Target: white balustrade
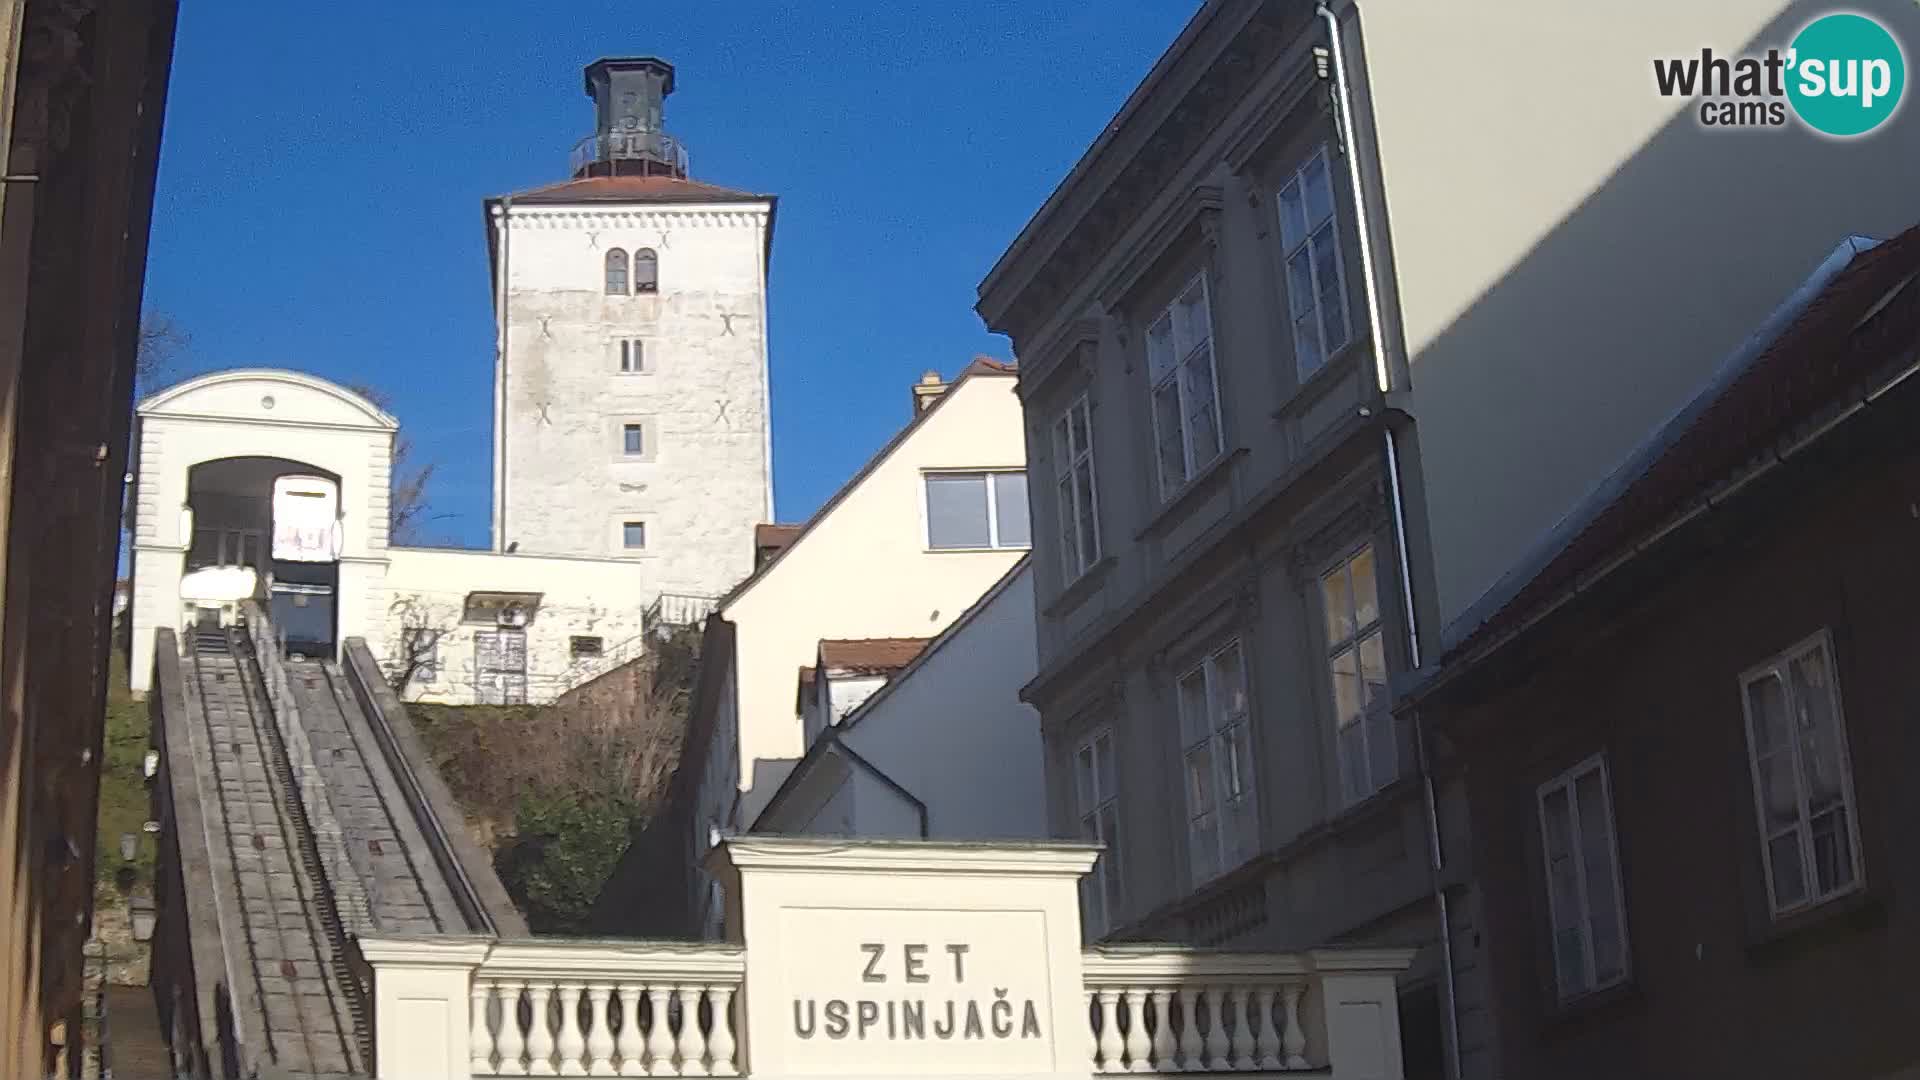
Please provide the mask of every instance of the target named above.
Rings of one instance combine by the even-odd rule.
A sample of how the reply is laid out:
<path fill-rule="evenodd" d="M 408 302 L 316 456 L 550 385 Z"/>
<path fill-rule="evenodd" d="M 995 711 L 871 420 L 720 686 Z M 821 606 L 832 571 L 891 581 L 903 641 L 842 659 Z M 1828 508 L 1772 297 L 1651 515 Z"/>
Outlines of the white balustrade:
<path fill-rule="evenodd" d="M 1088 950 L 1083 960 L 1092 1027 L 1092 1073 L 1269 1072 L 1309 1068 L 1306 1032 L 1302 1029 L 1301 1004 L 1314 979 L 1312 965 L 1296 954 L 1216 953 L 1172 947 L 1119 947 Z"/>
<path fill-rule="evenodd" d="M 626 942 L 499 943 L 474 973 L 472 994 L 471 1071 L 472 1076 L 740 1076 L 734 1003 L 745 968 L 739 948 Z"/>

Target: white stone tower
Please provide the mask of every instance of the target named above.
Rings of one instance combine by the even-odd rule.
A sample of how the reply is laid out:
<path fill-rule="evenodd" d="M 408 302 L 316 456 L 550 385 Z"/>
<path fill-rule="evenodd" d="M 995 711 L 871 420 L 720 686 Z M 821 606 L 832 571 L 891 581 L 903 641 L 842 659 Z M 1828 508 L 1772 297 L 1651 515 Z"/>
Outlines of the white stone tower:
<path fill-rule="evenodd" d="M 497 551 L 643 559 L 655 565 L 645 603 L 659 592 L 717 596 L 751 571 L 753 526 L 772 517 L 766 287 L 775 199 L 690 180 L 687 152 L 662 126 L 663 101 L 674 88 L 673 66 L 654 58 L 602 59 L 585 68 L 586 90 L 596 103 L 597 129 L 574 148 L 569 181 L 486 201 L 497 330 L 493 543 Z"/>

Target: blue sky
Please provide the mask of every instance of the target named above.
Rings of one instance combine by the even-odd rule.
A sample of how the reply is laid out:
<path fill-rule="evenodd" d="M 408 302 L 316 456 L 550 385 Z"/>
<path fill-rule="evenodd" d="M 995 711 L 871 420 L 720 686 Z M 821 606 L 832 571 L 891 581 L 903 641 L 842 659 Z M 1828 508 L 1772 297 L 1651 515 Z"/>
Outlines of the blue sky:
<path fill-rule="evenodd" d="M 287 366 L 385 390 L 424 460 L 436 461 L 434 540 L 480 545 L 488 541 L 492 331 L 481 199 L 564 178 L 567 149 L 592 126 L 579 69 L 601 55 L 658 54 L 677 65 L 677 91 L 667 102 L 668 128 L 690 144 L 696 178 L 780 195 L 769 297 L 776 497 L 782 520 L 804 519 L 907 419 L 911 381 L 927 367 L 952 375 L 974 354 L 1009 355 L 1007 339 L 987 333 L 972 309 L 977 283 L 1199 6 L 1196 0 L 987 0 L 845 4 L 779 2 L 415 0 L 406 3 L 195 0 L 182 6 L 155 211 L 146 303 L 192 335 L 169 377 L 235 366 Z"/>

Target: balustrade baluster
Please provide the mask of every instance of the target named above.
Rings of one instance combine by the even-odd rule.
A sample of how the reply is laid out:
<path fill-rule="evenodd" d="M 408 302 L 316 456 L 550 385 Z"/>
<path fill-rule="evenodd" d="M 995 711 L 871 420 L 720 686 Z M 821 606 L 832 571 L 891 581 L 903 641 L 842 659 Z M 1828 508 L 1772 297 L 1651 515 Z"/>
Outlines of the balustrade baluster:
<path fill-rule="evenodd" d="M 645 1042 L 641 1028 L 640 1007 L 640 986 L 633 983 L 623 983 L 617 988 L 621 1005 L 621 1026 L 617 1041 L 617 1052 L 620 1059 L 619 1072 L 621 1076 L 636 1076 L 645 1075 L 646 1069 L 644 1058 Z"/>
<path fill-rule="evenodd" d="M 1120 1033 L 1117 1012 L 1116 991 L 1101 988 L 1098 992 L 1100 1027 L 1098 1046 L 1100 1059 L 1100 1072 L 1119 1072 L 1124 1070 L 1122 1058 L 1123 1045 Z"/>
<path fill-rule="evenodd" d="M 1279 1056 L 1280 1038 L 1273 1024 L 1273 1008 L 1275 993 L 1272 987 L 1264 987 L 1259 990 L 1255 998 L 1257 1013 L 1257 1023 L 1255 1028 L 1257 1044 L 1257 1067 L 1263 1070 L 1275 1070 L 1283 1067 Z"/>
<path fill-rule="evenodd" d="M 1171 991 L 1165 988 L 1157 988 L 1151 991 L 1154 1016 L 1150 1053 L 1152 1067 L 1159 1071 L 1177 1071 L 1180 1067 L 1177 1056 L 1170 1011 Z"/>
<path fill-rule="evenodd" d="M 1232 989 L 1232 1005 L 1230 1010 L 1233 1018 L 1232 1046 L 1233 1066 L 1241 1072 L 1257 1068 L 1252 1020 L 1253 987 L 1241 985 Z"/>
<path fill-rule="evenodd" d="M 1124 1048 L 1128 1071 L 1137 1072 L 1147 1071 L 1152 1067 L 1148 1057 L 1148 1039 L 1146 1027 L 1146 1007 L 1147 993 L 1143 990 L 1128 988 L 1121 990 L 1120 999 L 1127 1016 L 1127 1026 L 1124 1035 Z"/>
<path fill-rule="evenodd" d="M 474 1075 L 489 1075 L 493 1073 L 494 1040 L 489 1025 L 489 1009 L 494 985 L 491 981 L 475 978 L 470 986 L 470 1059 L 469 1072 Z"/>
<path fill-rule="evenodd" d="M 591 1027 L 587 1040 L 586 1049 L 588 1057 L 587 1074 L 595 1076 L 608 1076 L 617 1075 L 612 1060 L 615 1044 L 608 1013 L 608 1002 L 612 987 L 604 982 L 588 985 Z"/>
<path fill-rule="evenodd" d="M 709 1042 L 712 1059 L 711 1073 L 716 1076 L 739 1076 L 738 1064 L 735 1060 L 737 1044 L 734 1034 L 731 1006 L 734 994 L 733 986 L 717 986 L 710 991 L 712 1026 Z"/>
<path fill-rule="evenodd" d="M 1201 1071 L 1205 1066 L 1202 1056 L 1203 1047 L 1199 1026 L 1199 991 L 1189 985 L 1178 990 L 1182 1020 L 1180 1066 L 1183 1071 Z"/>
<path fill-rule="evenodd" d="M 1085 1003 L 1084 1018 L 1086 1022 L 1088 1060 L 1093 1071 L 1098 1072 L 1099 1042 L 1099 1028 L 1096 1016 L 1098 1007 L 1097 1000 L 1097 991 L 1089 989 L 1085 991 Z"/>
<path fill-rule="evenodd" d="M 698 1010 L 701 996 L 705 988 L 683 985 L 677 991 L 681 1021 L 677 1044 L 679 1076 L 701 1076 L 708 1075 L 704 1059 L 705 1041 L 698 1022 Z"/>
<path fill-rule="evenodd" d="M 1303 1069 L 1309 1067 L 1304 1052 L 1306 1045 L 1306 1038 L 1299 1019 L 1299 1003 L 1306 986 L 1297 982 L 1285 986 L 1282 991 L 1284 1008 L 1282 1040 L 1283 1066 L 1288 1069 Z"/>
<path fill-rule="evenodd" d="M 560 1018 L 559 1036 L 557 1042 L 559 1075 L 584 1076 L 587 1071 L 584 1064 L 585 1042 L 580 1026 L 579 1004 L 583 986 L 577 982 L 564 982 L 559 985 L 558 994 Z"/>
<path fill-rule="evenodd" d="M 497 1041 L 499 1060 L 498 1075 L 521 1076 L 528 1074 L 524 1053 L 526 1043 L 520 1019 L 520 1009 L 527 984 L 519 981 L 500 982 L 501 1017 Z"/>
<path fill-rule="evenodd" d="M 553 1059 L 554 1044 L 552 1034 L 549 1003 L 554 984 L 549 981 L 534 981 L 529 984 L 528 993 L 531 1006 L 531 1022 L 529 1026 L 527 1045 L 529 1075 L 546 1076 L 556 1075 Z"/>
<path fill-rule="evenodd" d="M 647 1074 L 653 1076 L 676 1075 L 673 1059 L 673 1042 L 669 1024 L 668 1007 L 669 988 L 653 984 L 647 988 L 650 1016 L 650 1024 L 646 1040 L 647 1058 Z"/>
<path fill-rule="evenodd" d="M 1203 993 L 1207 1003 L 1209 1021 L 1206 1042 L 1206 1066 L 1212 1070 L 1225 1070 L 1228 1066 L 1229 1046 L 1225 1022 L 1225 995 L 1224 988 L 1214 985 L 1206 988 Z"/>

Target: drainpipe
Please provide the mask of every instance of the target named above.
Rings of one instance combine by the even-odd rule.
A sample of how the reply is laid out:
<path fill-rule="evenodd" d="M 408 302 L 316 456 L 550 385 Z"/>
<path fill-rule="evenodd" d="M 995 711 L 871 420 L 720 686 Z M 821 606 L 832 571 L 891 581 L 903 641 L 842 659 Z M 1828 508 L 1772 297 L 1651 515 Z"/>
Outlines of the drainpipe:
<path fill-rule="evenodd" d="M 499 206 L 500 264 L 496 286 L 497 356 L 494 396 L 495 426 L 494 479 L 494 528 L 493 549 L 497 554 L 506 550 L 506 412 L 505 386 L 508 360 L 508 311 L 511 232 L 510 227 L 511 195 L 502 198 Z"/>
<path fill-rule="evenodd" d="M 1392 388 L 1371 233 L 1369 206 L 1363 181 L 1350 84 L 1339 18 L 1323 0 L 1316 4 L 1316 13 L 1326 25 L 1341 139 L 1345 147 L 1357 229 L 1369 329 L 1373 342 L 1377 388 L 1384 397 Z M 1449 1074 L 1457 1080 L 1461 1077 L 1458 1011 L 1448 898 L 1440 881 L 1444 868 L 1435 790 L 1421 718 L 1414 717 L 1416 761 L 1420 771 L 1428 839 L 1431 888 L 1440 927 L 1444 983 L 1446 988 Z M 1384 432 L 1384 449 L 1402 607 L 1406 626 L 1409 670 L 1417 670 L 1423 665 L 1411 579 L 1408 537 L 1396 437 L 1389 425 Z"/>

